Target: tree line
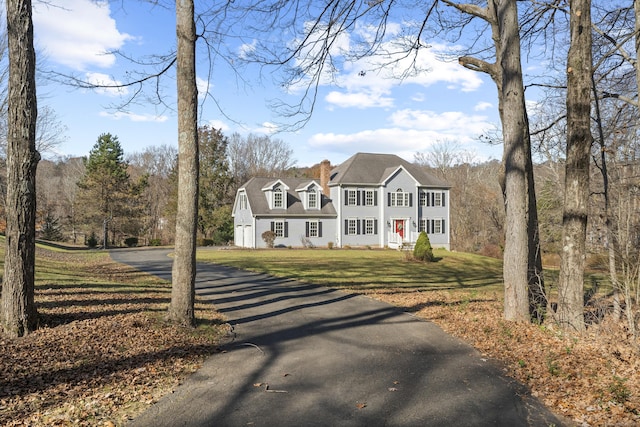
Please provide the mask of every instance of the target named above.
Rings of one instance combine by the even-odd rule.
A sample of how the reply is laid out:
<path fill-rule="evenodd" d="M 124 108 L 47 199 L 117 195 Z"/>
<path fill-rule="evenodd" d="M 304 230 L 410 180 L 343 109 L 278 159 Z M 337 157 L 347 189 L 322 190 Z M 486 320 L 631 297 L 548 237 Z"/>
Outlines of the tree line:
<path fill-rule="evenodd" d="M 167 145 L 147 147 L 140 152 L 126 154 L 117 135 L 106 133 L 100 135 L 86 157 L 67 157 L 40 161 L 37 173 L 37 200 L 36 223 L 37 237 L 44 240 L 64 242 L 92 247 L 103 246 L 169 245 L 174 243 L 178 185 L 177 148 Z M 280 176 L 300 172 L 294 169 L 293 151 L 283 140 L 254 134 L 225 136 L 221 131 L 208 126 L 198 128 L 200 151 L 199 149 L 200 186 L 198 208 L 198 243 L 202 245 L 226 245 L 233 240 L 233 223 L 231 211 L 237 189 L 252 176 Z M 0 233 L 4 233 L 6 225 L 4 202 L 0 206 Z M 1 173 L 6 173 L 6 159 L 0 156 Z M 5 180 L 0 180 L 0 189 L 3 193 L 7 190 Z"/>

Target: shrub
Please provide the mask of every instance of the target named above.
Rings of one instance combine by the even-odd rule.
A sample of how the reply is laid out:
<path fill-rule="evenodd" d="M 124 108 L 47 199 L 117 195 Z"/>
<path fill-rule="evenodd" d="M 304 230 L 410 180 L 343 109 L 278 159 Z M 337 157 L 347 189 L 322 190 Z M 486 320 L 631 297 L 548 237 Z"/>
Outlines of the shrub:
<path fill-rule="evenodd" d="M 415 259 L 430 262 L 434 261 L 433 250 L 428 236 L 426 232 L 422 231 L 419 236 L 416 242 L 413 253 Z"/>
<path fill-rule="evenodd" d="M 161 239 L 157 238 L 153 239 L 151 239 L 149 243 L 150 246 L 161 246 L 162 244 L 162 243 Z"/>
<path fill-rule="evenodd" d="M 276 236 L 275 232 L 270 230 L 263 232 L 261 236 L 268 248 L 273 248 Z"/>
<path fill-rule="evenodd" d="M 138 245 L 138 238 L 136 237 L 129 237 L 125 239 L 124 242 L 127 247 L 134 247 Z"/>
<path fill-rule="evenodd" d="M 98 244 L 97 236 L 96 236 L 95 232 L 92 232 L 88 239 L 86 243 L 89 248 L 96 248 Z"/>
<path fill-rule="evenodd" d="M 196 243 L 198 247 L 199 246 L 213 246 L 214 244 L 214 240 L 209 238 L 198 238 Z"/>

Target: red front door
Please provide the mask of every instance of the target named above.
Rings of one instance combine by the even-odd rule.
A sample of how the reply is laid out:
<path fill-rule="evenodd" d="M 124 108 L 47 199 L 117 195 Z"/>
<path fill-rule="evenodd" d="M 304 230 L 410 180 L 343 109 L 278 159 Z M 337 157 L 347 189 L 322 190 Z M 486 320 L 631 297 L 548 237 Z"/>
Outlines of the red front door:
<path fill-rule="evenodd" d="M 394 220 L 395 226 L 395 231 L 400 237 L 402 240 L 404 237 L 404 220 Z"/>

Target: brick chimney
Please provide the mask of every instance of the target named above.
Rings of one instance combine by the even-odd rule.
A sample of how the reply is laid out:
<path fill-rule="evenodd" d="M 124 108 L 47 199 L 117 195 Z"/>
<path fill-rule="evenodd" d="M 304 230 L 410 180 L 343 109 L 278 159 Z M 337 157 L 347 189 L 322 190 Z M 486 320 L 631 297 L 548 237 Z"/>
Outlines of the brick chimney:
<path fill-rule="evenodd" d="M 323 194 L 327 197 L 330 197 L 329 183 L 330 177 L 331 166 L 330 161 L 325 159 L 320 164 L 320 186 L 321 184 Z"/>

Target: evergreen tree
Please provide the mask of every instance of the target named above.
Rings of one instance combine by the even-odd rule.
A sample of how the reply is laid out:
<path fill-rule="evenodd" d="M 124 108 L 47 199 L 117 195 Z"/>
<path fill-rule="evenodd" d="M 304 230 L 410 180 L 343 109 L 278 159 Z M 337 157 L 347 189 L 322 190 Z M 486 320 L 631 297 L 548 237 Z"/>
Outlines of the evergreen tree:
<path fill-rule="evenodd" d="M 64 241 L 64 236 L 61 230 L 61 226 L 59 223 L 59 219 L 49 212 L 47 212 L 45 216 L 44 221 L 42 228 L 42 239 L 50 241 Z"/>
<path fill-rule="evenodd" d="M 231 204 L 230 190 L 232 181 L 227 154 L 228 140 L 221 131 L 210 127 L 206 126 L 199 128 L 200 160 L 200 186 L 198 216 L 198 227 L 204 238 L 211 238 L 220 225 L 219 212 L 223 206 Z"/>
<path fill-rule="evenodd" d="M 80 203 L 84 210 L 81 215 L 86 225 L 92 228 L 98 227 L 103 230 L 103 243 L 106 244 L 111 221 L 127 213 L 128 200 L 132 193 L 126 162 L 123 159 L 123 151 L 117 137 L 106 133 L 100 135 L 96 143 L 91 150 L 88 158 L 85 162 L 86 170 L 84 176 L 78 184 L 80 191 L 79 197 Z"/>
<path fill-rule="evenodd" d="M 419 260 L 424 261 L 430 262 L 434 261 L 434 257 L 432 247 L 430 243 L 430 240 L 426 232 L 422 231 L 419 235 L 414 248 L 414 257 Z"/>

